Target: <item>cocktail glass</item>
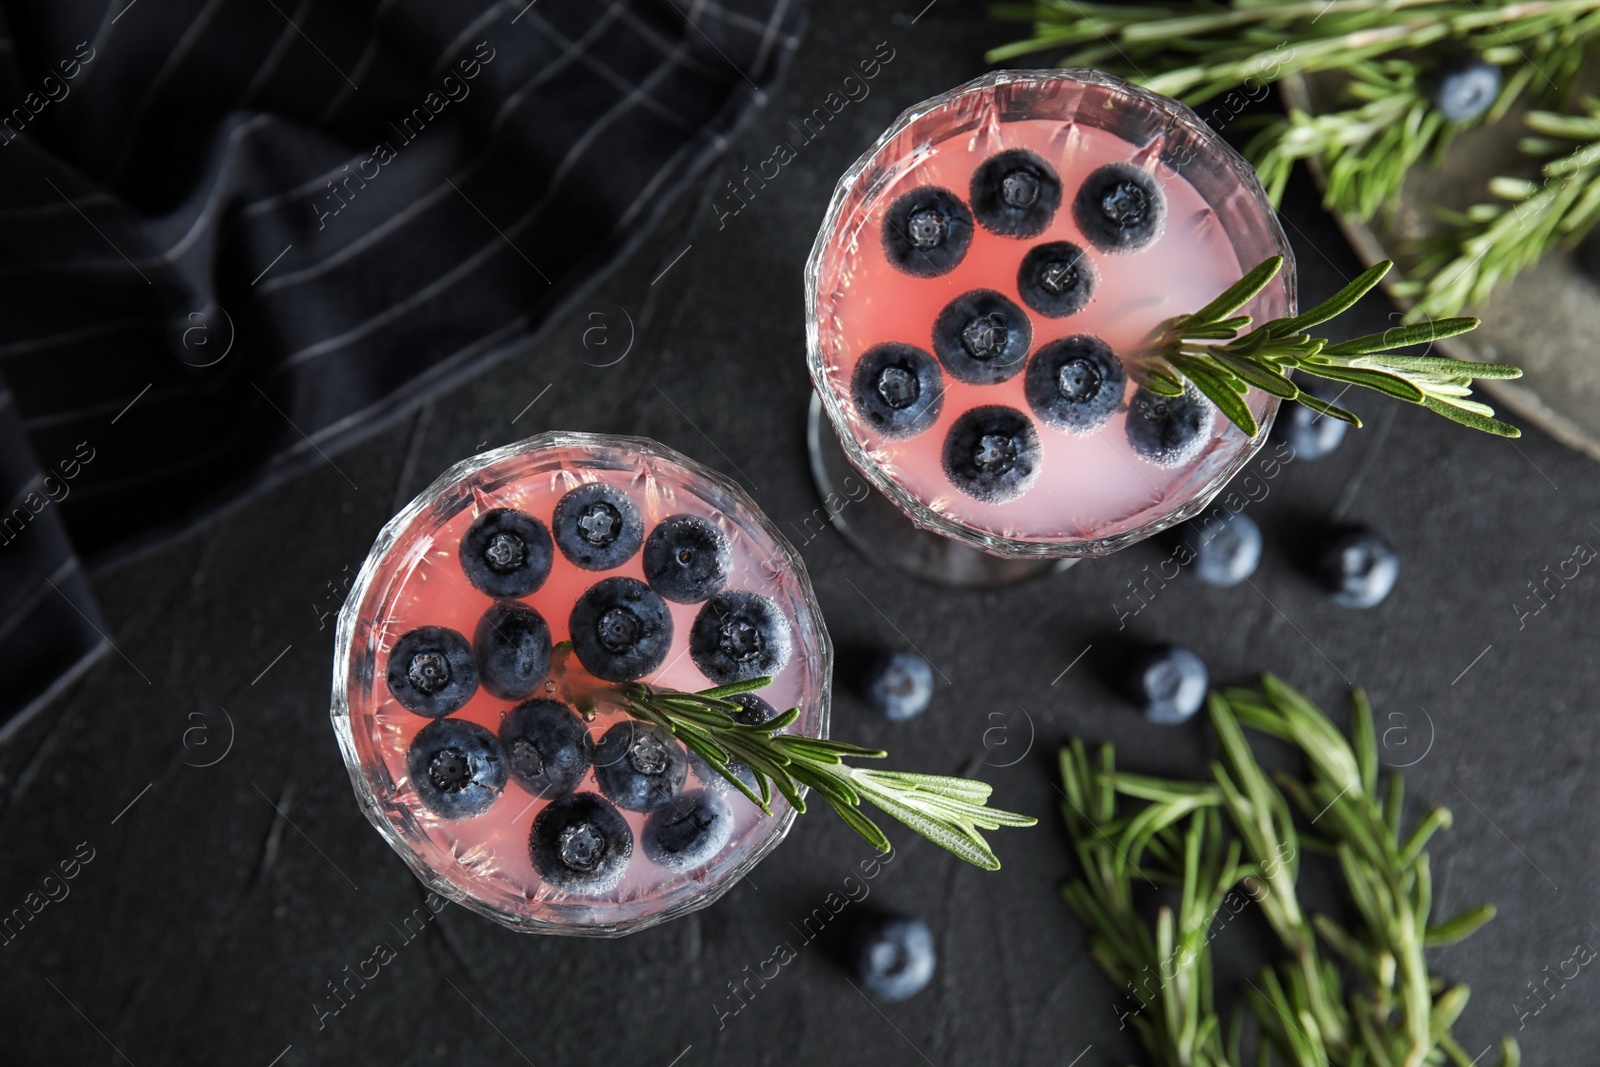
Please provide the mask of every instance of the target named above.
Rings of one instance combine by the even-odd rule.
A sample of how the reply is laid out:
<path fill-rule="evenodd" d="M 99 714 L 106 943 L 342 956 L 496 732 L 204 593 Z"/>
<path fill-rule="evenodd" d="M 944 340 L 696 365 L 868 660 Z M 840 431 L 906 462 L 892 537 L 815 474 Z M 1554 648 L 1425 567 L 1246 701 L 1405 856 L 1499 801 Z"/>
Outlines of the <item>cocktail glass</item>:
<path fill-rule="evenodd" d="M 827 737 L 832 651 L 820 611 L 799 556 L 744 492 L 729 480 L 662 445 L 640 438 L 552 432 L 478 455 L 451 468 L 384 526 L 339 616 L 331 718 L 361 807 L 379 832 L 431 890 L 507 926 L 533 932 L 615 936 L 652 925 L 714 902 L 782 840 L 796 813 L 776 795 L 768 817 L 671 737 L 606 704 L 607 686 L 633 679 L 688 692 L 760 675 L 773 678 L 745 707 L 754 722 L 798 706 L 791 732 Z"/>
<path fill-rule="evenodd" d="M 1279 401 L 1253 388 L 1246 398 L 1262 429 L 1248 438 L 1194 391 L 1171 402 L 1142 390 L 1131 359 L 1161 322 L 1198 309 L 1267 257 L 1283 256 L 1285 268 L 1244 310 L 1259 320 L 1295 312 L 1293 254 L 1252 168 L 1188 107 L 1095 70 L 997 71 L 911 108 L 840 179 L 807 266 L 808 360 L 815 389 L 809 427 L 812 467 L 830 519 L 860 550 L 926 579 L 954 585 L 1003 585 L 1056 570 L 1078 558 L 1106 555 L 1199 513 L 1263 443 Z"/>

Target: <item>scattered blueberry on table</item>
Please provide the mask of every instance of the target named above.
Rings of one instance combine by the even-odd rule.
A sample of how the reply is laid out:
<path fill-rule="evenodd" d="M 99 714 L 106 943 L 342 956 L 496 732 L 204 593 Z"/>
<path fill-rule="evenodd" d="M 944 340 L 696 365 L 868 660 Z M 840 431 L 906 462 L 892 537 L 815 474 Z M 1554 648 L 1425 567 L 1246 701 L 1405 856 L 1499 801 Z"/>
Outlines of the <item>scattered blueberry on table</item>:
<path fill-rule="evenodd" d="M 856 980 L 865 992 L 876 999 L 893 1002 L 906 1000 L 927 987 L 935 971 L 936 957 L 932 932 L 923 920 L 903 915 L 882 915 L 866 918 L 853 931 L 850 947 L 850 966 Z"/>
<path fill-rule="evenodd" d="M 1190 573 L 1204 584 L 1221 587 L 1233 586 L 1245 581 L 1256 571 L 1262 555 L 1263 537 L 1258 524 L 1241 512 L 1234 512 L 1219 506 L 1184 524 L 1180 534 L 1180 542 L 1192 557 L 1189 567 Z"/>
<path fill-rule="evenodd" d="M 1204 662 L 1191 650 L 1176 645 L 1160 645 L 1143 650 L 1134 657 L 1127 680 L 1129 694 L 1150 722 L 1165 725 L 1182 723 L 1193 717 L 1203 704 L 1208 690 L 1209 678 Z"/>
<path fill-rule="evenodd" d="M 863 680 L 863 693 L 870 708 L 889 721 L 904 721 L 922 714 L 931 702 L 934 684 L 932 667 L 921 655 L 908 650 L 898 650 L 877 655 L 868 667 Z"/>
<path fill-rule="evenodd" d="M 1315 562 L 1315 574 L 1335 603 L 1354 608 L 1371 608 L 1382 602 L 1394 587 L 1399 571 L 1398 555 L 1386 539 L 1371 527 L 1352 527 L 1335 535 L 1322 548 Z"/>

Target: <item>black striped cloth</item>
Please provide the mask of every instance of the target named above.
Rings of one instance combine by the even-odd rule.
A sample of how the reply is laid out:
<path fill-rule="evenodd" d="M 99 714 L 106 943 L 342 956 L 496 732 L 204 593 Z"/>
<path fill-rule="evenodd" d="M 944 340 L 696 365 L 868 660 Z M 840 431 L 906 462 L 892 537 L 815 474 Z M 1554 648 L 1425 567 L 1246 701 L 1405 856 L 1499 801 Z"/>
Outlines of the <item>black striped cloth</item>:
<path fill-rule="evenodd" d="M 800 0 L 35 0 L 0 5 L 0 502 L 0 738 L 106 648 L 105 627 L 79 563 L 154 538 L 343 446 L 504 353 L 640 238 L 672 197 L 766 96 L 798 41 Z"/>

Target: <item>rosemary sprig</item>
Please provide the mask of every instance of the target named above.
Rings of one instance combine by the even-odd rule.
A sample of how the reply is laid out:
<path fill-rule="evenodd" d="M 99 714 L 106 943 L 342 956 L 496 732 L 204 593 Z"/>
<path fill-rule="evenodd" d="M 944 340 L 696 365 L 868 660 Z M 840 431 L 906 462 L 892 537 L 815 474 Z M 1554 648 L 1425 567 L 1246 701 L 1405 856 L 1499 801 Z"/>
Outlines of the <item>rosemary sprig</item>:
<path fill-rule="evenodd" d="M 774 787 L 799 813 L 807 811 L 802 789 L 815 789 L 851 827 L 882 853 L 891 848 L 887 835 L 859 809 L 864 800 L 969 863 L 992 871 L 1001 864 L 979 831 L 1035 825 L 1035 818 L 987 807 L 991 786 L 965 778 L 857 768 L 844 763 L 844 758 L 883 759 L 887 753 L 844 742 L 782 733 L 800 717 L 797 707 L 759 725 L 741 724 L 731 716 L 742 708 L 728 698 L 766 686 L 771 680 L 765 677 L 691 693 L 634 682 L 614 687 L 613 694 L 620 706 L 637 718 L 666 729 L 769 815 Z M 730 760 L 743 760 L 756 780 L 755 790 L 729 769 Z"/>
<path fill-rule="evenodd" d="M 1537 263 L 1552 247 L 1577 242 L 1600 221 L 1600 99 L 1585 99 L 1581 116 L 1532 111 L 1524 119 L 1533 135 L 1522 140 L 1519 147 L 1532 156 L 1555 157 L 1541 166 L 1538 180 L 1503 177 L 1492 180 L 1488 188 L 1501 202 L 1476 204 L 1465 212 L 1444 214 L 1451 227 L 1431 241 L 1408 279 L 1395 287 L 1396 295 L 1416 298 L 1410 317 L 1457 314 L 1463 307 L 1482 302 L 1500 283 Z"/>
<path fill-rule="evenodd" d="M 1272 1054 L 1294 1066 L 1473 1064 L 1449 1032 L 1469 999 L 1466 986 L 1448 986 L 1429 974 L 1423 949 L 1467 937 L 1495 914 L 1488 905 L 1433 924 L 1427 840 L 1450 820 L 1447 809 L 1433 809 L 1408 836 L 1402 834 L 1400 777 L 1381 783 L 1370 706 L 1358 691 L 1348 739 L 1306 698 L 1270 675 L 1258 690 L 1233 689 L 1210 698 L 1211 721 L 1222 751 L 1209 783 L 1175 781 L 1117 772 L 1110 745 L 1092 763 L 1081 740 L 1062 750 L 1063 814 L 1083 873 L 1062 892 L 1089 930 L 1091 950 L 1110 978 L 1140 1002 L 1132 1024 L 1159 1067 L 1242 1067 L 1242 1014 L 1225 1031 L 1216 1010 L 1208 944 L 1235 911 L 1222 905 L 1244 885 L 1286 954 L 1251 981 L 1244 1000 L 1261 1036 L 1255 1060 L 1265 1063 Z M 1302 850 L 1335 856 L 1358 922 L 1351 929 L 1302 909 L 1295 891 Z M 1305 758 L 1306 776 L 1266 775 L 1253 754 L 1245 729 L 1287 742 Z M 1134 905 L 1134 888 L 1145 879 L 1179 885 L 1181 904 L 1158 909 L 1153 929 Z M 1510 1036 L 1502 1040 L 1501 1063 L 1515 1067 L 1521 1054 Z"/>
<path fill-rule="evenodd" d="M 1270 320 L 1247 331 L 1252 318 L 1238 313 L 1282 268 L 1281 256 L 1263 261 L 1209 304 L 1194 313 L 1172 317 L 1154 331 L 1149 342 L 1133 359 L 1134 372 L 1148 389 L 1160 395 L 1181 396 L 1186 379 L 1247 435 L 1254 437 L 1259 427 L 1243 396 L 1251 386 L 1359 427 L 1361 421 L 1351 412 L 1301 390 L 1288 375 L 1290 371 L 1371 389 L 1426 408 L 1469 427 L 1512 439 L 1521 436 L 1517 428 L 1495 418 L 1493 407 L 1471 398 L 1473 380 L 1520 378 L 1520 369 L 1503 364 L 1470 362 L 1428 355 L 1402 355 L 1395 350 L 1467 333 L 1479 324 L 1475 318 L 1438 318 L 1334 343 L 1305 332 L 1342 314 L 1373 289 L 1393 265 L 1386 261 L 1368 269 L 1327 300 L 1295 316 Z"/>

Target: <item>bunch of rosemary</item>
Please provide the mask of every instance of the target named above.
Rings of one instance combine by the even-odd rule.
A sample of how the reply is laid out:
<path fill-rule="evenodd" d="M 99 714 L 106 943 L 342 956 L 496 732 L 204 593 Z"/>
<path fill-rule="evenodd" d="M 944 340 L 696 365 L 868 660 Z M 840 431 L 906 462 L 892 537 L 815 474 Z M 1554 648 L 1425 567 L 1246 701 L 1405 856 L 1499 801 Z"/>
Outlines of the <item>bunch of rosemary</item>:
<path fill-rule="evenodd" d="M 1493 906 L 1480 906 L 1443 922 L 1432 922 L 1431 875 L 1425 845 L 1435 831 L 1450 824 L 1449 810 L 1435 807 L 1409 834 L 1402 834 L 1402 780 L 1393 774 L 1381 785 L 1371 709 L 1358 690 L 1348 739 L 1305 697 L 1269 675 L 1258 690 L 1235 689 L 1210 697 L 1210 716 L 1222 753 L 1209 782 L 1176 781 L 1117 772 L 1109 744 L 1092 760 L 1080 740 L 1062 750 L 1060 764 L 1066 802 L 1062 809 L 1083 875 L 1064 888 L 1064 898 L 1089 929 L 1091 953 L 1113 982 L 1133 998 L 1132 1024 L 1157 1067 L 1243 1067 L 1244 1014 L 1236 1014 L 1225 1031 L 1216 1010 L 1209 941 L 1226 899 L 1242 885 L 1282 944 L 1284 956 L 1248 981 L 1245 1003 L 1257 1026 L 1257 1063 L 1274 1056 L 1295 1067 L 1416 1067 L 1445 1061 L 1469 1067 L 1473 1061 L 1450 1034 L 1470 991 L 1430 976 L 1423 948 L 1462 940 L 1494 916 Z M 1307 915 L 1295 891 L 1302 851 L 1334 857 L 1358 922 L 1348 929 L 1325 915 Z M 1266 776 L 1245 737 L 1246 728 L 1290 744 L 1305 758 L 1306 776 Z M 1135 906 L 1135 891 L 1145 883 L 1178 886 L 1179 906 L 1160 908 L 1152 926 Z M 1521 1060 L 1516 1041 L 1502 1040 L 1501 1065 L 1513 1067 Z"/>
<path fill-rule="evenodd" d="M 1458 131 L 1499 120 L 1517 103 L 1566 108 L 1578 73 L 1600 56 L 1600 0 L 1320 0 L 1282 4 L 1245 0 L 1195 5 L 1080 3 L 1075 0 L 1036 0 L 995 6 L 997 17 L 1033 23 L 1034 36 L 988 53 L 993 63 L 1044 50 L 1065 49 L 1059 65 L 1100 67 L 1193 105 L 1213 128 L 1225 126 L 1285 74 L 1335 72 L 1342 76 L 1332 106 L 1314 115 L 1294 108 L 1284 117 L 1254 116 L 1239 125 L 1256 131 L 1244 148 L 1274 203 L 1279 201 L 1295 161 L 1316 157 L 1326 173 L 1325 207 L 1364 220 L 1393 205 L 1411 167 L 1440 157 Z M 1540 199 L 1513 179 L 1502 179 L 1493 190 L 1517 206 L 1480 206 L 1450 221 L 1406 283 L 1420 301 L 1410 317 L 1453 316 L 1561 242 L 1578 240 L 1594 223 L 1592 204 L 1575 203 L 1594 188 L 1594 156 L 1600 149 L 1590 115 L 1535 114 L 1528 121 L 1539 135 L 1583 141 L 1559 175 L 1571 194 Z M 1461 54 L 1474 54 L 1505 72 L 1499 95 L 1483 114 L 1457 122 L 1444 118 L 1431 99 L 1437 65 Z M 1436 285 L 1429 273 L 1448 263 L 1447 277 Z"/>

